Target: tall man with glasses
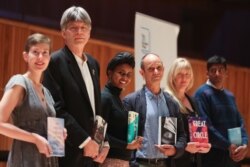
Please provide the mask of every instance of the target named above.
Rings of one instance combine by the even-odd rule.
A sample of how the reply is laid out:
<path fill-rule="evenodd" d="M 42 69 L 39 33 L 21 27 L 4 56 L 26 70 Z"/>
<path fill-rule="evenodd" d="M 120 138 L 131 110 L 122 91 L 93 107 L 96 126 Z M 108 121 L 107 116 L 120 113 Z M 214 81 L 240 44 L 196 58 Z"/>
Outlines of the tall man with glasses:
<path fill-rule="evenodd" d="M 142 89 L 131 94 L 130 94 L 124 98 L 124 105 L 128 111 L 135 111 L 139 113 L 139 135 L 143 137 L 142 147 L 136 151 L 135 155 L 135 159 L 131 162 L 133 166 L 135 163 L 141 167 L 171 167 L 171 158 L 180 156 L 184 151 L 186 144 L 186 136 L 183 128 L 183 124 L 178 105 L 168 93 L 164 92 L 160 87 L 160 83 L 162 79 L 164 71 L 164 67 L 162 61 L 159 56 L 155 54 L 149 53 L 144 56 L 141 61 L 141 66 L 140 73 L 145 81 L 145 84 Z M 177 117 L 177 141 L 175 145 L 163 144 L 165 145 L 158 145 L 158 124 L 159 116 Z"/>
<path fill-rule="evenodd" d="M 108 143 L 106 143 L 100 153 L 99 146 L 91 137 L 93 132 L 95 115 L 100 114 L 101 103 L 100 102 L 100 90 L 99 73 L 100 75 L 99 63 L 91 56 L 83 51 L 90 37 L 91 27 L 91 20 L 87 12 L 81 7 L 73 6 L 67 9 L 66 9 L 62 16 L 60 24 L 62 36 L 65 42 L 65 46 L 61 49 L 53 53 L 51 59 L 48 69 L 45 73 L 44 80 L 44 84 L 50 91 L 54 99 L 57 116 L 65 119 L 65 125 L 68 133 L 68 137 L 66 141 L 65 152 L 65 157 L 60 158 L 60 167 L 95 167 L 105 159 L 109 149 Z"/>

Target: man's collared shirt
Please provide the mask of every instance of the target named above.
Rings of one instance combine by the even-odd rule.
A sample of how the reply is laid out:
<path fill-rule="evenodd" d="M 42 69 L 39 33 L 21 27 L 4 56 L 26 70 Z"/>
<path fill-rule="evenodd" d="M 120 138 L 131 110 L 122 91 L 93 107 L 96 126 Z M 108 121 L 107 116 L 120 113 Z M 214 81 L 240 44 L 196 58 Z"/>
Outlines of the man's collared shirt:
<path fill-rule="evenodd" d="M 159 116 L 169 116 L 169 112 L 163 93 L 162 89 L 160 93 L 161 94 L 156 95 L 152 94 L 152 93 L 149 89 L 145 88 L 145 93 L 147 106 L 145 126 L 145 130 L 143 135 L 144 139 L 143 141 L 142 148 L 137 151 L 136 156 L 138 158 L 145 158 L 149 159 L 160 158 L 166 158 L 166 156 L 159 151 L 155 146 L 158 142 L 158 128 Z"/>
<path fill-rule="evenodd" d="M 215 85 L 214 86 L 210 80 L 207 80 L 206 83 L 207 85 L 211 86 L 216 89 L 219 90 L 223 91 L 224 89 L 225 88 L 218 89 Z"/>
<path fill-rule="evenodd" d="M 90 73 L 87 62 L 87 56 L 83 54 L 83 55 L 85 59 L 85 61 L 79 57 L 75 55 L 74 55 L 79 67 L 83 78 L 85 83 L 86 87 L 89 97 L 91 104 L 91 106 L 93 110 L 93 114 L 95 117 L 95 103 L 94 90 L 92 78 L 90 74 Z"/>
<path fill-rule="evenodd" d="M 79 57 L 75 55 L 74 56 L 76 60 L 82 75 L 83 79 L 85 83 L 86 87 L 89 97 L 91 104 L 91 105 L 93 112 L 94 118 L 95 116 L 95 103 L 94 90 L 92 78 L 90 74 L 90 73 L 87 63 L 87 56 L 83 54 L 83 55 L 85 59 L 85 61 Z M 84 141 L 83 142 L 79 147 L 81 149 L 92 139 L 89 137 Z"/>

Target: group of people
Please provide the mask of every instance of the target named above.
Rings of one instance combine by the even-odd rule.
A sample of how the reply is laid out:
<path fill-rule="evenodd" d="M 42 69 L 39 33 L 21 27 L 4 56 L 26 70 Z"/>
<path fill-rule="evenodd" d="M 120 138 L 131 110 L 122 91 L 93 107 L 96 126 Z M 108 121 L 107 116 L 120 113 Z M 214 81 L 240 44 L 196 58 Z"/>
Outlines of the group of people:
<path fill-rule="evenodd" d="M 134 71 L 135 61 L 133 55 L 128 52 L 119 52 L 109 62 L 106 71 L 108 81 L 101 92 L 99 79 L 100 73 L 99 63 L 90 55 L 83 51 L 90 37 L 91 29 L 91 19 L 87 12 L 81 7 L 72 6 L 63 13 L 60 24 L 65 46 L 51 54 L 51 47 L 50 40 L 47 36 L 37 33 L 30 35 L 26 42 L 23 54 L 23 58 L 28 65 L 27 73 L 13 76 L 6 85 L 4 94 L 0 103 L 0 133 L 14 139 L 10 152 L 7 165 L 11 167 L 98 167 L 195 167 L 238 167 L 239 163 L 247 154 L 248 136 L 233 96 L 223 85 L 227 76 L 227 67 L 226 60 L 219 56 L 213 56 L 207 62 L 207 82 L 197 90 L 194 97 L 186 93 L 192 87 L 194 80 L 192 68 L 188 60 L 184 58 L 177 58 L 173 63 L 168 71 L 167 88 L 163 90 L 160 86 L 164 72 L 164 65 L 159 55 L 152 53 L 148 53 L 141 59 L 139 71 L 145 82 L 141 90 L 132 93 L 121 99 L 121 92 L 131 81 Z M 47 139 L 47 117 L 59 117 L 65 120 L 64 136 L 65 140 L 65 156 L 58 158 L 50 156 L 52 151 Z M 158 126 L 159 116 L 177 117 L 177 140 L 174 145 L 158 143 Z M 189 117 L 204 117 L 207 121 L 209 137 L 209 143 L 190 142 L 189 138 L 188 121 Z M 94 119 L 98 115 L 102 116 L 108 123 L 107 134 L 102 148 L 93 138 Z M 128 111 L 136 111 L 139 115 L 138 136 L 131 143 L 127 142 Z M 235 145 L 230 143 L 227 136 L 227 128 L 241 127 L 242 145 Z"/>

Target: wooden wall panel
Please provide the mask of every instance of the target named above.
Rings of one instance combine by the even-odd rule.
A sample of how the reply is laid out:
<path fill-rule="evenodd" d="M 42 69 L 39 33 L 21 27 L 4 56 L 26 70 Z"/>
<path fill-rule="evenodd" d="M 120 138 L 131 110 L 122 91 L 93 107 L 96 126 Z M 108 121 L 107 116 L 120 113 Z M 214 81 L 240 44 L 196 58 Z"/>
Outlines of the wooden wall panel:
<path fill-rule="evenodd" d="M 53 43 L 53 51 L 63 47 L 64 43 L 61 37 L 60 32 L 53 30 L 45 28 L 35 26 L 23 23 L 0 19 L 0 97 L 2 97 L 4 87 L 6 83 L 13 74 L 26 72 L 26 65 L 23 60 L 22 55 L 23 48 L 24 42 L 29 34 L 36 32 L 40 32 L 48 35 L 52 39 Z M 232 91 L 235 94 L 237 103 L 240 111 L 246 123 L 246 127 L 248 131 L 248 134 L 250 134 L 250 112 L 248 112 L 250 108 L 250 87 L 249 89 L 250 81 L 250 69 L 236 66 L 228 65 L 228 75 L 227 82 L 225 87 Z M 133 48 L 128 47 L 115 44 L 95 39 L 90 39 L 90 40 L 86 47 L 86 51 L 95 57 L 99 61 L 101 70 L 101 87 L 103 87 L 107 80 L 106 73 L 106 68 L 107 64 L 112 57 L 119 51 L 128 51 L 132 53 L 134 52 Z M 206 64 L 203 60 L 199 60 L 191 59 L 187 57 L 191 62 L 194 72 L 195 81 L 193 88 L 188 92 L 192 95 L 197 88 L 206 81 Z M 0 150 L 8 150 L 11 143 L 11 140 L 7 138 L 0 135 Z M 133 91 L 134 89 L 134 77 L 132 82 L 124 92 L 123 91 L 123 96 Z M 0 162 L 0 167 L 3 165 Z M 249 155 L 250 158 L 250 152 Z"/>

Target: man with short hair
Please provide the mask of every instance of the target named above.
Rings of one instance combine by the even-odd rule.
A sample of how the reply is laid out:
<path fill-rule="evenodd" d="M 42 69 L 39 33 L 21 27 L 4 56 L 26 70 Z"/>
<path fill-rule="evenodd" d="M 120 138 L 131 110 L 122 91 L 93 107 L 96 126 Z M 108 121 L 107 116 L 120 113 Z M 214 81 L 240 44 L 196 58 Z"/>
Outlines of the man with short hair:
<path fill-rule="evenodd" d="M 145 86 L 140 90 L 128 95 L 124 99 L 124 105 L 128 111 L 134 111 L 139 113 L 139 135 L 144 138 L 141 148 L 136 151 L 135 156 L 136 163 L 139 163 L 139 167 L 151 167 L 155 166 L 160 167 L 170 167 L 171 163 L 171 157 L 177 157 L 181 155 L 184 151 L 186 143 L 186 136 L 183 128 L 183 124 L 178 105 L 168 93 L 164 92 L 160 87 L 160 83 L 162 79 L 164 71 L 164 67 L 162 61 L 158 55 L 151 53 L 144 55 L 141 61 L 141 66 L 140 73 L 145 81 Z M 165 145 L 158 145 L 158 126 L 159 116 L 177 117 L 177 141 L 175 145 L 163 144 Z"/>
<path fill-rule="evenodd" d="M 248 137 L 244 124 L 237 107 L 234 96 L 231 92 L 224 88 L 224 83 L 226 79 L 227 75 L 227 68 L 226 59 L 222 57 L 216 55 L 208 59 L 207 64 L 207 75 L 208 79 L 207 82 L 197 89 L 195 96 L 199 103 L 201 117 L 202 116 L 207 119 L 209 136 L 209 139 L 212 145 L 211 150 L 207 153 L 202 155 L 202 167 L 236 167 L 240 166 L 239 162 L 246 156 L 247 152 Z M 231 144 L 228 138 L 227 130 L 236 127 L 240 127 L 241 131 L 242 145 L 238 146 Z"/>
<path fill-rule="evenodd" d="M 94 122 L 96 115 L 100 114 L 101 105 L 100 98 L 100 86 L 99 77 L 100 73 L 99 64 L 92 56 L 84 52 L 85 46 L 90 38 L 91 26 L 91 20 L 87 12 L 81 7 L 73 6 L 67 9 L 66 9 L 62 16 L 60 24 L 61 26 L 61 33 L 66 45 L 61 49 L 53 53 L 52 54 L 50 63 L 48 69 L 45 73 L 44 80 L 44 84 L 50 91 L 55 101 L 55 107 L 57 114 L 57 116 L 65 119 L 65 124 L 68 134 L 65 146 L 65 157 L 60 158 L 60 167 L 96 167 L 105 160 L 109 147 L 107 142 L 100 154 L 99 146 L 96 141 L 92 138 L 93 136 Z"/>

